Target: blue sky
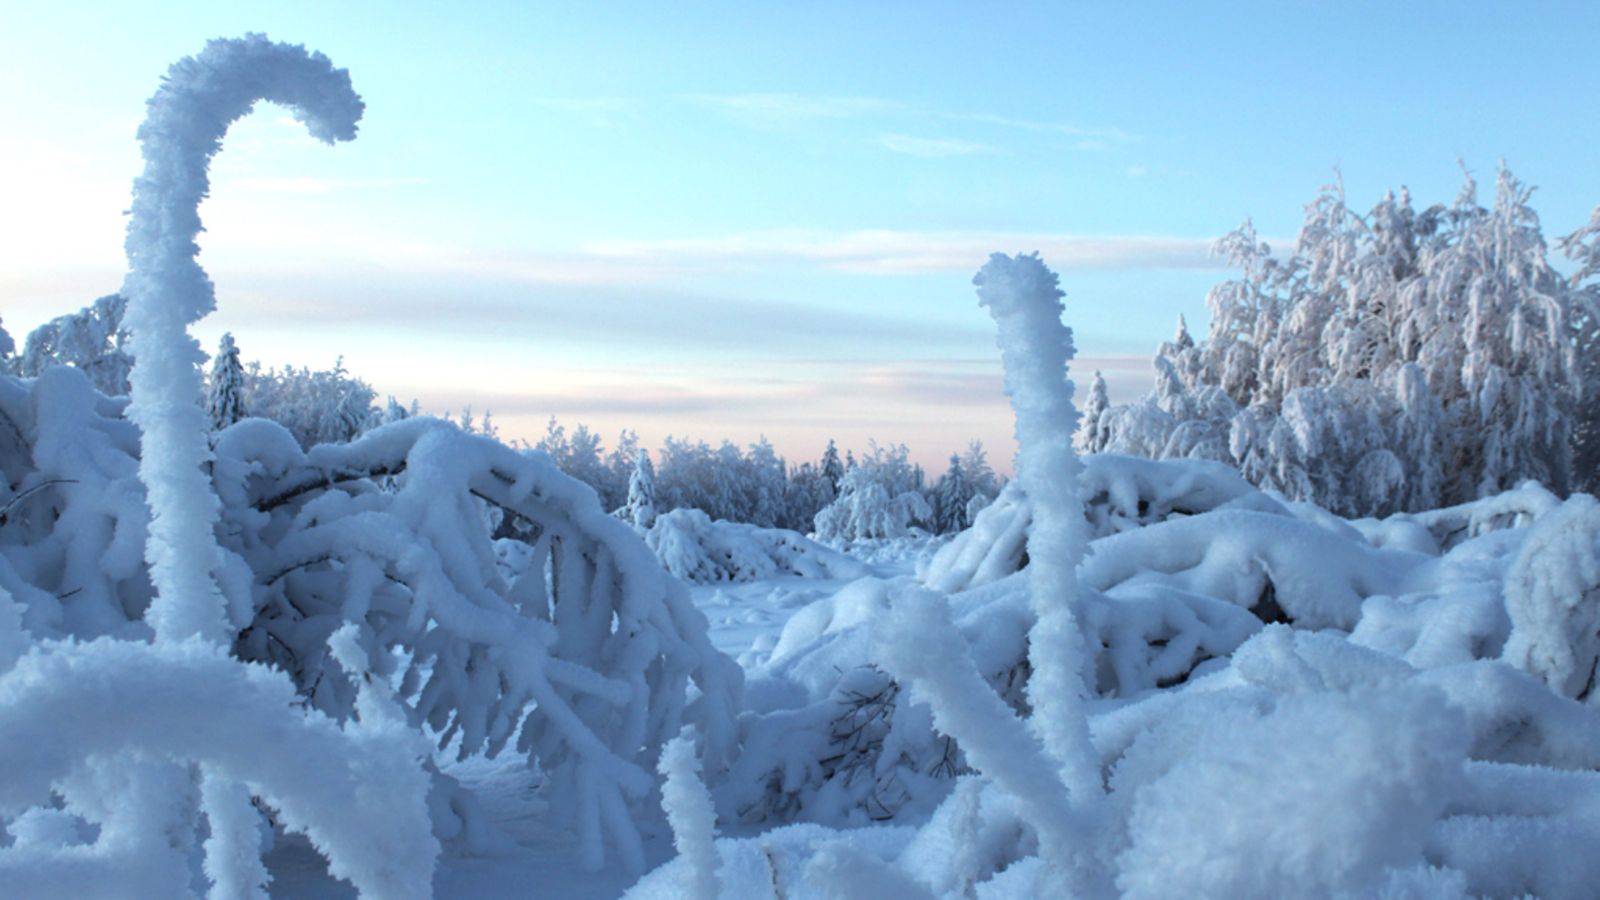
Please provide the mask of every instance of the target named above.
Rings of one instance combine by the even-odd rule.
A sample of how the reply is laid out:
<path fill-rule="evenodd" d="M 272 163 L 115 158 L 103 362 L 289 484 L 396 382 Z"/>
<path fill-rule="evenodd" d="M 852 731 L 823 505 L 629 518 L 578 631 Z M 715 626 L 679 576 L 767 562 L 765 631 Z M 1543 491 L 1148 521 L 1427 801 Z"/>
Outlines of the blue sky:
<path fill-rule="evenodd" d="M 256 31 L 321 50 L 348 69 L 369 107 L 357 142 L 328 149 L 269 106 L 235 127 L 215 165 L 202 260 L 218 284 L 220 310 L 198 329 L 204 342 L 232 329 L 248 358 L 325 367 L 338 355 L 379 389 L 436 411 L 491 408 L 507 435 L 536 437 L 549 414 L 612 433 L 633 426 L 651 447 L 668 433 L 747 442 L 764 433 L 792 458 L 813 457 L 824 442 L 906 441 L 929 467 L 975 436 L 1005 462 L 1011 431 L 989 325 L 968 284 L 990 250 L 1038 250 L 1060 272 L 1085 368 L 1102 367 L 1125 398 L 1147 383 L 1147 356 L 1181 312 L 1202 329 L 1205 288 L 1228 275 L 1205 251 L 1209 241 L 1251 215 L 1264 235 L 1292 239 L 1304 206 L 1339 165 L 1353 205 L 1363 208 L 1402 183 L 1424 204 L 1455 196 L 1461 159 L 1486 182 L 1502 156 L 1531 184 L 1549 236 L 1575 229 L 1600 199 L 1591 55 L 1600 13 L 1594 4 L 1100 4 L 816 3 L 580 4 L 148 4 L 8 4 L 0 10 L 0 198 L 0 315 L 14 334 L 118 287 L 122 214 L 139 159 L 132 134 L 165 66 L 213 37 Z"/>

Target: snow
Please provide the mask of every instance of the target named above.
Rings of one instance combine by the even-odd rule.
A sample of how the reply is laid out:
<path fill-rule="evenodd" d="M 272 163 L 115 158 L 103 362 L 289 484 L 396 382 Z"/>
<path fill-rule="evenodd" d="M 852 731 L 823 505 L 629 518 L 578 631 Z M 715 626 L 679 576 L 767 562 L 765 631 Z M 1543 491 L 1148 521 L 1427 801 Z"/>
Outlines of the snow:
<path fill-rule="evenodd" d="M 900 445 L 877 449 L 846 471 L 834 452 L 796 471 L 810 485 L 793 498 L 772 448 L 670 444 L 660 483 L 630 437 L 603 467 L 592 433 L 550 434 L 567 462 L 633 472 L 626 499 L 563 472 L 552 453 L 502 446 L 491 429 L 396 413 L 311 448 L 281 423 L 241 417 L 234 344 L 222 345 L 208 415 L 190 326 L 215 305 L 194 246 L 208 163 L 228 125 L 262 97 L 289 104 L 319 139 L 351 138 L 362 108 L 345 75 L 318 54 L 247 35 L 177 63 L 152 101 L 129 229 L 126 310 L 114 295 L 30 338 L 29 371 L 0 373 L 0 831 L 0 884 L 9 897 L 470 897 L 540 890 L 556 897 L 1589 897 L 1600 874 L 1600 700 L 1600 502 L 1526 481 L 1501 492 L 1527 450 L 1507 442 L 1541 423 L 1500 421 L 1543 403 L 1493 344 L 1427 349 L 1460 360 L 1478 424 L 1489 422 L 1477 500 L 1374 518 L 1341 517 L 1375 498 L 1260 489 L 1218 460 L 1230 453 L 1269 486 L 1307 487 L 1319 445 L 1347 456 L 1357 489 L 1455 497 L 1440 463 L 1432 370 L 1407 362 L 1361 403 L 1311 384 L 1310 335 L 1338 337 L 1329 366 L 1356 366 L 1385 350 L 1316 303 L 1262 326 L 1275 355 L 1263 360 L 1245 334 L 1208 361 L 1183 326 L 1159 359 L 1148 421 L 1121 423 L 1095 380 L 1082 448 L 1161 440 L 1164 460 L 1073 450 L 1072 342 L 1055 277 L 1038 256 L 994 256 L 974 281 L 995 322 L 1021 449 L 1017 481 L 998 488 L 975 444 L 925 503 L 925 482 Z M 1341 197 L 1314 204 L 1299 286 L 1333 283 L 1352 242 Z M 1505 217 L 1527 197 L 1508 176 L 1480 238 L 1543 260 Z M 1516 299 L 1483 281 L 1471 271 L 1436 271 L 1441 289 L 1476 291 L 1475 323 Z M 689 478 L 749 523 L 656 505 Z M 1402 411 L 1403 461 L 1364 430 L 1391 399 Z M 1536 317 L 1519 316 L 1506 340 L 1526 350 L 1562 343 Z M 1263 385 L 1281 401 L 1272 424 L 1227 396 Z M 822 502 L 817 536 L 770 527 Z M 129 331 L 131 397 L 115 397 L 123 364 L 119 320 Z M 1252 231 L 1230 244 L 1270 282 Z M 1406 226 L 1402 200 L 1372 213 L 1386 228 Z M 1196 387 L 1208 365 L 1223 384 Z"/>

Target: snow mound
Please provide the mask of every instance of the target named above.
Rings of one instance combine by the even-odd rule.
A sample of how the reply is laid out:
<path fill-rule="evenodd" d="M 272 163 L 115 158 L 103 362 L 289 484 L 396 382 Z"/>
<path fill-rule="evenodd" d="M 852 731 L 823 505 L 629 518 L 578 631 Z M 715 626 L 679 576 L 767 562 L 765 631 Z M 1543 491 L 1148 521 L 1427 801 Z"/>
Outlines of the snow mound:
<path fill-rule="evenodd" d="M 857 579 L 870 573 L 866 564 L 811 540 L 796 532 L 712 519 L 702 510 L 685 508 L 658 515 L 643 538 L 669 573 L 690 583 L 748 582 L 786 575 L 823 579 Z"/>
<path fill-rule="evenodd" d="M 1084 456 L 1080 487 L 1090 538 L 1096 539 L 1158 523 L 1173 517 L 1189 516 L 1225 507 L 1284 513 L 1285 506 L 1247 484 L 1235 470 L 1217 463 L 1200 460 L 1154 460 L 1104 453 Z M 940 549 L 919 574 L 924 583 L 937 590 L 949 592 L 986 584 L 1020 569 L 1025 561 L 1025 537 L 1032 520 L 1032 507 L 1020 481 L 1011 481 L 994 501 L 977 514 L 971 527 Z"/>

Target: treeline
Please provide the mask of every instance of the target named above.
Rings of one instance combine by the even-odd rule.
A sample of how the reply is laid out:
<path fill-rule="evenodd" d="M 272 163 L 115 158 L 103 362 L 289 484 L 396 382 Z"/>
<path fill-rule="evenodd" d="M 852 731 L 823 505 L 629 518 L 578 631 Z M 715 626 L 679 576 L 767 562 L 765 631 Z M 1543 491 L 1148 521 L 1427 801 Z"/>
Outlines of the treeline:
<path fill-rule="evenodd" d="M 914 528 L 944 534 L 965 528 L 977 510 L 998 494 L 1003 482 L 989 465 L 984 447 L 976 440 L 950 458 L 948 470 L 932 481 L 903 444 L 870 445 L 859 455 L 829 440 L 817 459 L 789 462 L 764 438 L 746 446 L 669 436 L 653 454 L 643 450 L 635 431 L 623 430 L 611 448 L 583 423 L 569 429 L 553 418 L 537 443 L 509 442 L 522 452 L 547 454 L 564 473 L 593 487 L 605 507 L 633 520 L 642 501 L 654 513 L 683 508 L 701 509 L 713 518 L 810 533 L 838 541 L 902 536 Z M 255 362 L 243 363 L 236 341 L 227 333 L 214 354 L 207 380 L 206 406 L 214 428 L 219 430 L 245 418 L 266 418 L 282 424 L 303 447 L 346 442 L 379 425 L 417 415 L 417 404 L 403 407 L 391 397 L 381 407 L 372 385 L 346 371 L 341 360 L 325 371 L 291 367 L 268 369 Z M 31 332 L 20 354 L 0 327 L 0 371 L 32 378 L 54 365 L 71 365 L 83 370 L 106 396 L 126 396 L 131 365 L 121 321 L 126 303 L 120 295 L 108 295 L 79 311 L 50 321 Z M 469 408 L 452 420 L 465 431 L 500 439 L 491 417 L 475 418 Z"/>
<path fill-rule="evenodd" d="M 829 539 L 865 539 L 901 536 L 913 527 L 940 534 L 965 528 L 973 511 L 997 494 L 1003 483 L 989 464 L 982 442 L 972 440 L 962 452 L 951 455 L 948 470 L 932 482 L 920 465 L 911 462 L 906 444 L 869 445 L 861 455 L 847 449 L 842 458 L 835 441 L 829 440 L 816 459 L 792 463 L 780 456 L 764 437 L 744 448 L 727 439 L 714 446 L 705 441 L 668 436 L 654 455 L 642 451 L 636 432 L 624 430 L 608 451 L 597 434 L 581 423 L 569 430 L 552 417 L 543 438 L 524 449 L 547 454 L 563 472 L 594 487 L 607 509 L 622 510 L 630 505 L 630 485 L 647 479 L 653 509 L 659 513 L 681 508 L 699 508 L 713 518 L 818 534 Z M 834 515 L 818 517 L 831 508 Z"/>

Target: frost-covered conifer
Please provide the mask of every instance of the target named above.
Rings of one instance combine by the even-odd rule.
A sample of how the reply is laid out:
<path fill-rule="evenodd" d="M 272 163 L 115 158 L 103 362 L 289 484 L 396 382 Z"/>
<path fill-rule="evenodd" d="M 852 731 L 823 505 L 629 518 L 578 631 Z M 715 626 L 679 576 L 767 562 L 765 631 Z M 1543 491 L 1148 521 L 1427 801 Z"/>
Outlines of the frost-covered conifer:
<path fill-rule="evenodd" d="M 638 527 L 647 529 L 651 527 L 656 517 L 655 494 L 655 475 L 653 466 L 647 452 L 641 449 L 637 453 L 635 467 L 629 480 L 627 504 L 624 508 L 624 517 Z"/>
<path fill-rule="evenodd" d="M 958 531 L 971 524 L 966 517 L 966 509 L 974 493 L 962 469 L 959 454 L 952 454 L 946 473 L 935 483 L 932 496 L 933 518 L 933 530 L 940 534 Z"/>
<path fill-rule="evenodd" d="M 821 474 L 828 480 L 832 494 L 837 495 L 839 488 L 839 483 L 845 473 L 845 467 L 841 462 L 837 448 L 834 440 L 830 438 L 821 461 Z"/>
<path fill-rule="evenodd" d="M 1110 406 L 1107 385 L 1100 371 L 1095 369 L 1090 386 L 1089 395 L 1085 403 L 1081 422 L 1076 438 L 1076 443 L 1079 449 L 1087 453 L 1097 453 L 1105 449 L 1106 437 L 1103 419 Z"/>
<path fill-rule="evenodd" d="M 244 372 L 239 359 L 239 352 L 231 333 L 224 333 L 214 359 L 207 387 L 207 409 L 213 430 L 220 430 L 246 417 L 243 398 L 244 384 Z"/>

